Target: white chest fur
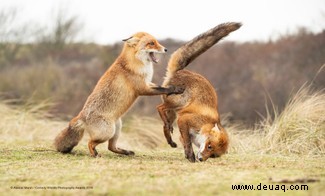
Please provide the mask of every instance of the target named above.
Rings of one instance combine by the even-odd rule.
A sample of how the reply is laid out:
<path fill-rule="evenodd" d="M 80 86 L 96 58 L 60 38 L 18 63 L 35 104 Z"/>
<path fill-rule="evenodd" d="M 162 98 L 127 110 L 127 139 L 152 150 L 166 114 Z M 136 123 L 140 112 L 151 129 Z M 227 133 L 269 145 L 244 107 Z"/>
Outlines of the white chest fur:
<path fill-rule="evenodd" d="M 153 63 L 151 62 L 146 62 L 142 68 L 140 70 L 140 74 L 141 74 L 145 77 L 145 81 L 147 84 L 151 83 L 153 76 Z"/>

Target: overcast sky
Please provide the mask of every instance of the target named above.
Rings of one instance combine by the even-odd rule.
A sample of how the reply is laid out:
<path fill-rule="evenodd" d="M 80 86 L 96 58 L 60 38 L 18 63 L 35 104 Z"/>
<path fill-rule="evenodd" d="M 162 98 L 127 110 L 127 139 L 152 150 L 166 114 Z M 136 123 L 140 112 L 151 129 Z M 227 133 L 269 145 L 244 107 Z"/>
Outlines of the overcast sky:
<path fill-rule="evenodd" d="M 172 38 L 184 40 L 188 40 L 200 33 L 205 31 L 220 23 L 234 21 L 243 23 L 243 27 L 239 30 L 227 38 L 228 40 L 241 41 L 264 40 L 273 39 L 282 34 L 293 32 L 299 27 L 305 27 L 314 32 L 319 32 L 325 29 L 325 0 L 247 0 L 243 1 L 237 0 L 229 0 L 225 1 L 215 0 L 164 0 L 160 1 L 148 0 L 117 0 L 113 1 L 107 0 L 0 0 L 0 10 L 12 7 L 17 7 L 20 21 L 31 21 L 30 24 L 38 23 L 44 25 L 50 24 L 58 10 L 62 9 L 67 10 L 67 15 L 72 16 L 78 16 L 79 21 L 83 24 L 82 39 L 103 44 L 110 44 L 121 40 L 128 37 L 132 34 L 139 31 L 144 31 L 149 33 L 159 39 Z"/>

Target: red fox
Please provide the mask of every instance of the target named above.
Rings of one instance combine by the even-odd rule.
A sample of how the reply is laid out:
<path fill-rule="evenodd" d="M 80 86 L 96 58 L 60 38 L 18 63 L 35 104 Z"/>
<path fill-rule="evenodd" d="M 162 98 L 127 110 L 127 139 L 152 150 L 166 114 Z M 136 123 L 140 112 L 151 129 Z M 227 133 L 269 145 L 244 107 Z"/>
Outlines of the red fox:
<path fill-rule="evenodd" d="M 147 33 L 139 32 L 125 40 L 124 46 L 120 55 L 100 79 L 92 92 L 89 96 L 80 113 L 70 121 L 69 126 L 59 133 L 54 142 L 55 147 L 59 152 L 66 153 L 70 152 L 78 143 L 82 138 L 85 130 L 90 136 L 88 146 L 91 156 L 95 157 L 99 155 L 95 148 L 99 144 L 108 141 L 108 149 L 113 152 L 126 155 L 133 155 L 134 152 L 122 149 L 117 147 L 116 143 L 120 133 L 122 125 L 121 117 L 132 105 L 138 96 L 149 95 L 175 94 L 184 92 L 182 87 L 177 87 L 171 86 L 165 87 L 157 86 L 151 82 L 153 75 L 153 63 L 158 63 L 155 53 L 164 53 L 168 50 L 160 44 L 154 37 Z"/>
<path fill-rule="evenodd" d="M 177 147 L 176 143 L 172 140 L 171 135 L 174 129 L 172 125 L 178 115 L 177 123 L 181 134 L 180 139 L 184 147 L 185 157 L 190 161 L 194 163 L 196 159 L 193 151 L 192 142 L 199 148 L 197 155 L 198 161 L 204 161 L 211 157 L 213 158 L 218 157 L 225 153 L 228 147 L 228 136 L 225 130 L 221 125 L 218 110 L 217 94 L 209 81 L 199 74 L 186 70 L 182 70 L 198 56 L 204 52 L 216 43 L 222 38 L 226 36 L 231 32 L 237 30 L 242 25 L 239 23 L 226 23 L 217 26 L 191 40 L 173 53 L 169 61 L 166 75 L 163 86 L 173 85 L 186 87 L 182 94 L 168 96 L 162 95 L 163 103 L 156 107 L 164 124 L 164 134 L 168 143 L 172 147 Z"/>

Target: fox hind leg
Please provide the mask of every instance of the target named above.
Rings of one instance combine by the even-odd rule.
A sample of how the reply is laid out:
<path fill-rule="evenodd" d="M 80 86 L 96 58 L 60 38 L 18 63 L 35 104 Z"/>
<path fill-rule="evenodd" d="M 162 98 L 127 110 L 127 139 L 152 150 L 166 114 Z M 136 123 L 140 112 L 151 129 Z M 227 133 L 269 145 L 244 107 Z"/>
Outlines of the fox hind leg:
<path fill-rule="evenodd" d="M 115 133 L 115 123 L 113 122 L 108 121 L 104 118 L 100 116 L 96 116 L 95 120 L 92 121 L 90 125 L 88 125 L 86 131 L 89 133 L 90 139 L 88 143 L 88 146 L 90 154 L 93 157 L 98 157 L 100 156 L 97 151 L 96 148 L 97 145 L 106 141 L 113 137 L 113 136 Z"/>
<path fill-rule="evenodd" d="M 114 136 L 110 139 L 109 138 L 108 145 L 108 149 L 113 152 L 118 154 L 129 155 L 133 155 L 136 154 L 132 151 L 125 150 L 120 148 L 116 147 L 116 143 L 120 134 L 120 133 L 122 126 L 122 122 L 120 118 L 116 121 L 115 126 L 115 132 Z"/>
<path fill-rule="evenodd" d="M 100 153 L 99 155 L 96 149 L 94 148 L 99 144 L 103 142 L 98 142 L 90 140 L 88 143 L 88 147 L 91 155 L 93 157 L 101 157 Z"/>
<path fill-rule="evenodd" d="M 173 133 L 173 122 L 175 121 L 176 117 L 176 112 L 173 110 L 168 108 L 163 104 L 162 104 L 158 106 L 157 105 L 157 109 L 159 114 L 161 118 L 164 123 L 164 134 L 166 139 L 168 143 L 171 147 L 176 148 L 177 146 L 177 144 L 172 140 L 171 133 Z"/>

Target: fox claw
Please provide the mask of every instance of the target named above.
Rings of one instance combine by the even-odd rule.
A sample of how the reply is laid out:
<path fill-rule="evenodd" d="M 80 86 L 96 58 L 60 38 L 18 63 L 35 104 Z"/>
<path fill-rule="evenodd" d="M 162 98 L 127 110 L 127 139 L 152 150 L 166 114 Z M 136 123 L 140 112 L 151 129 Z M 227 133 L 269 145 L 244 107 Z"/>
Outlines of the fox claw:
<path fill-rule="evenodd" d="M 181 94 L 185 91 L 185 87 L 181 86 L 170 86 L 169 89 L 170 89 L 170 93 L 167 94 L 168 97 L 168 95 L 177 94 Z"/>

